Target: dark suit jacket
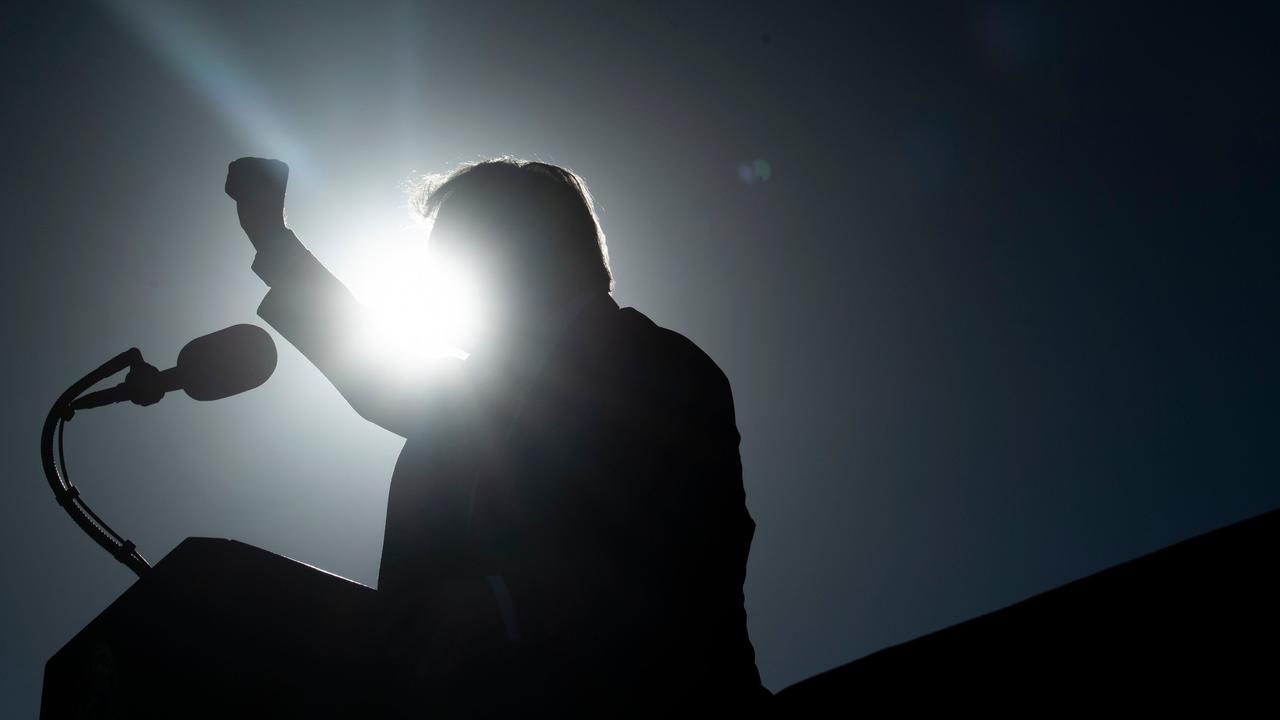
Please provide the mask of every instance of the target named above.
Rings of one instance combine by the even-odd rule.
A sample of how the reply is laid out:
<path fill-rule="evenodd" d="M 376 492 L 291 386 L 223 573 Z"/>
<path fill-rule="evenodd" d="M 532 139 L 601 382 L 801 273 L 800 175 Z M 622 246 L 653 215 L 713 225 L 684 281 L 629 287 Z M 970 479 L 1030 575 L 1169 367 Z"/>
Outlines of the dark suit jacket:
<path fill-rule="evenodd" d="M 255 260 L 255 270 L 272 286 L 258 312 L 315 363 L 364 417 L 408 438 L 391 481 L 378 593 L 409 598 L 449 578 L 488 578 L 518 659 L 501 682 L 520 689 L 525 701 L 579 709 L 603 698 L 613 709 L 764 702 L 770 694 L 761 684 L 747 630 L 742 587 L 755 524 L 746 507 L 733 402 L 728 380 L 715 363 L 691 341 L 603 294 L 590 299 L 550 347 L 533 377 L 468 373 L 468 362 L 446 360 L 411 379 L 382 368 L 354 339 L 364 311 L 347 290 L 289 234 L 291 250 Z"/>

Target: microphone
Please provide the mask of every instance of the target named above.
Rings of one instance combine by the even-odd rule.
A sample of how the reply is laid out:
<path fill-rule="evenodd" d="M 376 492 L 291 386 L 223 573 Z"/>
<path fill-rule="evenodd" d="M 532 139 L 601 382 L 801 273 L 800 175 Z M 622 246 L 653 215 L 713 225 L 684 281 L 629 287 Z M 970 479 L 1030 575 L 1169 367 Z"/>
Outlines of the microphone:
<path fill-rule="evenodd" d="M 175 367 L 162 371 L 144 362 L 133 365 L 124 382 L 112 388 L 87 394 L 72 402 L 70 407 L 73 411 L 126 401 L 141 405 L 155 404 L 168 392 L 182 388 L 190 398 L 202 401 L 217 400 L 258 387 L 273 374 L 277 361 L 276 347 L 269 334 L 259 327 L 251 324 L 238 324 L 192 340 L 181 350 Z"/>

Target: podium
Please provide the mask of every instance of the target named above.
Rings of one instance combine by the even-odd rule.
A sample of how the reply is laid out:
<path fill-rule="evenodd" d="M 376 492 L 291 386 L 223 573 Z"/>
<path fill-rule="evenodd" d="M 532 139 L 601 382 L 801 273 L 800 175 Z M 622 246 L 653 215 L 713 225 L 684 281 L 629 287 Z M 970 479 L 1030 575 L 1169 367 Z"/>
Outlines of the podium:
<path fill-rule="evenodd" d="M 161 560 L 47 662 L 40 718 L 259 717 L 367 717 L 379 714 L 381 672 L 368 646 L 368 628 L 375 590 L 270 552 L 235 541 L 209 538 L 188 538 Z"/>

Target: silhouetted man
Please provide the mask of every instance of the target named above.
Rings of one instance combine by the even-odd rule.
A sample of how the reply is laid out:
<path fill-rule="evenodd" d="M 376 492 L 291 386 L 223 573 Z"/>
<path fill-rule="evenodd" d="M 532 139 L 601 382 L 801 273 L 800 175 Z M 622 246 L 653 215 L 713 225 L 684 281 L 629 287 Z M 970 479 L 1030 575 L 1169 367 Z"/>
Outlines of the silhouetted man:
<path fill-rule="evenodd" d="M 575 173 L 550 164 L 503 159 L 467 165 L 421 191 L 415 206 L 432 224 L 429 248 L 471 268 L 488 292 L 487 333 L 475 341 L 466 360 L 440 358 L 406 373 L 372 352 L 358 330 L 369 322 L 366 311 L 282 222 L 287 166 L 277 161 L 243 157 L 230 165 L 226 191 L 236 200 L 241 225 L 258 251 L 253 269 L 271 287 L 257 312 L 310 359 L 363 417 L 406 438 L 389 493 L 379 587 L 383 635 L 402 705 L 430 711 L 439 701 L 470 710 L 589 711 L 612 715 L 655 709 L 757 709 L 771 697 L 760 681 L 747 631 L 742 587 L 755 524 L 746 508 L 732 395 L 725 375 L 693 342 L 614 302 L 605 242 L 584 184 Z"/>

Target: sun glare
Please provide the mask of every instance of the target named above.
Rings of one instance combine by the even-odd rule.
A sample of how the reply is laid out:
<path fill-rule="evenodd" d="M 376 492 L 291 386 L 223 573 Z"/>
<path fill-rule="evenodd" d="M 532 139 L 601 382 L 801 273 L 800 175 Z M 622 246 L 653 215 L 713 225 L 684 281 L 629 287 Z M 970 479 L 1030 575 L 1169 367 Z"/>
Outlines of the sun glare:
<path fill-rule="evenodd" d="M 357 298 L 371 310 L 369 327 L 359 328 L 363 343 L 371 353 L 394 360 L 394 365 L 410 370 L 428 360 L 448 356 L 466 358 L 469 345 L 479 331 L 482 318 L 478 289 L 464 268 L 428 253 L 423 242 L 419 239 L 415 242 L 389 242 L 348 264 L 349 274 L 348 284 Z"/>

